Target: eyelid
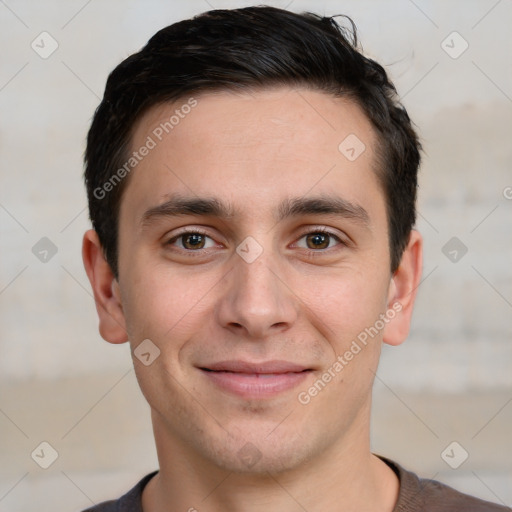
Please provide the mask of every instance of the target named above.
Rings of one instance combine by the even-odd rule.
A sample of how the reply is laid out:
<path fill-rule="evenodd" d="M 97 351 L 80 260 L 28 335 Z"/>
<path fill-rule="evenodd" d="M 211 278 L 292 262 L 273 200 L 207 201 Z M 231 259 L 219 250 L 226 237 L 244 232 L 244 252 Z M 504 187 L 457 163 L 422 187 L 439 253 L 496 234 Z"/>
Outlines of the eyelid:
<path fill-rule="evenodd" d="M 194 228 L 187 227 L 180 230 L 176 233 L 174 233 L 171 239 L 173 239 L 186 234 L 200 234 L 205 236 L 209 236 L 207 232 L 203 229 L 194 227 Z"/>
<path fill-rule="evenodd" d="M 348 237 L 346 235 L 345 237 L 324 226 L 307 226 L 294 243 L 294 244 L 305 236 L 310 234 L 321 233 L 326 234 L 336 239 L 340 244 L 344 245 L 348 245 L 349 243 Z M 314 252 L 321 252 L 321 250 L 318 250 Z"/>
<path fill-rule="evenodd" d="M 173 234 L 163 245 L 171 245 L 175 242 L 180 238 L 186 235 L 193 234 L 199 234 L 212 240 L 216 243 L 219 243 L 204 230 L 200 228 L 191 228 L 187 227 L 177 233 Z M 177 249 L 183 250 L 189 252 L 198 252 L 206 249 L 201 249 L 194 251 L 179 248 Z"/>
<path fill-rule="evenodd" d="M 331 229 L 324 226 L 318 226 L 313 225 L 309 226 L 306 226 L 303 231 L 301 229 L 301 236 L 303 236 L 307 234 L 317 233 L 319 232 L 329 234 L 334 236 L 339 237 L 339 235 Z"/>

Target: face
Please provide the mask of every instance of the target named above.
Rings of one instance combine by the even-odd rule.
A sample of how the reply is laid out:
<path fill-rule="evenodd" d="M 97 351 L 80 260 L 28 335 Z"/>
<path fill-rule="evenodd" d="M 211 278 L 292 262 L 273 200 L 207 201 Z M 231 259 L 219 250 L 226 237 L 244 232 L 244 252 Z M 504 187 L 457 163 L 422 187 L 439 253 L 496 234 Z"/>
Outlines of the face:
<path fill-rule="evenodd" d="M 181 108 L 189 100 L 155 107 L 142 118 L 133 134 L 132 149 L 155 143 L 132 172 L 121 202 L 119 225 L 119 281 L 113 285 L 119 304 L 119 324 L 125 326 L 133 351 L 144 339 L 151 364 L 146 365 L 134 356 L 136 374 L 142 390 L 151 407 L 157 441 L 231 471 L 277 471 L 293 468 L 312 458 L 343 450 L 367 437 L 371 389 L 383 339 L 405 320 L 396 300 L 399 288 L 391 274 L 385 199 L 375 172 L 375 134 L 364 114 L 354 103 L 315 91 L 282 88 L 241 94 L 226 92 L 195 95 L 193 108 Z M 181 115 L 168 134 L 160 127 L 179 109 Z"/>

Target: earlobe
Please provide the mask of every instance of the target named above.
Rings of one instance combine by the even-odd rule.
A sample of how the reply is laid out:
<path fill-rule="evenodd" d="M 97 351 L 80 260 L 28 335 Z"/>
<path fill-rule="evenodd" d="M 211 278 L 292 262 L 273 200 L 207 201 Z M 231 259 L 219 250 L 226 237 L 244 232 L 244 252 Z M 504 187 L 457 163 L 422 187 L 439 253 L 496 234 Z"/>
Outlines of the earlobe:
<path fill-rule="evenodd" d="M 85 269 L 93 290 L 96 307 L 99 319 L 99 330 L 102 338 L 111 343 L 125 343 L 128 339 L 124 315 L 119 290 L 119 286 L 105 257 L 97 233 L 91 229 L 86 232 L 83 237 L 82 254 Z"/>
<path fill-rule="evenodd" d="M 422 270 L 422 238 L 419 232 L 412 229 L 408 244 L 402 256 L 400 264 L 393 276 L 390 285 L 388 295 L 388 311 L 394 310 L 394 314 L 390 322 L 386 325 L 383 336 L 383 341 L 390 345 L 398 345 L 404 342 L 409 333 L 410 326 L 414 304 L 418 287 L 420 282 Z"/>

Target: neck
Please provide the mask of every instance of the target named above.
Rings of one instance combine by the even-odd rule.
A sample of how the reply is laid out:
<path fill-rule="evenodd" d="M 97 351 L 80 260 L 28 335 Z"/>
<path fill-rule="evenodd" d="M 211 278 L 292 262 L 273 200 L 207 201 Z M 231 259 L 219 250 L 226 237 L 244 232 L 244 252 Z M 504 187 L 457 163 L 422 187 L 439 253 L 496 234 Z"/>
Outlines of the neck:
<path fill-rule="evenodd" d="M 368 510 L 391 512 L 398 498 L 399 482 L 394 472 L 383 461 L 371 454 L 369 446 L 369 428 L 352 429 L 337 445 L 329 446 L 320 454 L 297 467 L 284 472 L 256 474 L 252 473 L 234 473 L 223 469 L 193 452 L 188 446 L 170 436 L 158 415 L 152 414 L 160 466 L 160 471 L 147 485 L 143 493 L 143 512 L 174 512 L 180 511 L 199 512 L 242 511 L 289 512 L 299 510 L 341 510 L 345 512 Z"/>

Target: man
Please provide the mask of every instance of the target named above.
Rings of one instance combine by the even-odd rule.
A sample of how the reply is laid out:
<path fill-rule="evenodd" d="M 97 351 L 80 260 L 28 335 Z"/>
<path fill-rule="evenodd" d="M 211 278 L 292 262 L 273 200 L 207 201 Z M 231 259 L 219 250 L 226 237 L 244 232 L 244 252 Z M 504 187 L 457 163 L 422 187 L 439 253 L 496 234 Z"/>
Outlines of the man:
<path fill-rule="evenodd" d="M 102 338 L 112 343 L 130 342 L 138 382 L 150 406 L 160 469 L 144 478 L 122 498 L 88 509 L 99 511 L 352 511 L 489 511 L 506 509 L 459 493 L 439 483 L 420 479 L 395 463 L 370 453 L 369 439 L 371 391 L 382 344 L 398 345 L 406 339 L 422 267 L 422 240 L 414 225 L 420 145 L 409 119 L 382 67 L 358 52 L 355 33 L 340 28 L 333 19 L 261 6 L 235 10 L 215 10 L 158 31 L 142 51 L 128 58 L 113 71 L 88 135 L 85 174 L 93 228 L 84 235 L 83 258 L 96 300 Z"/>

